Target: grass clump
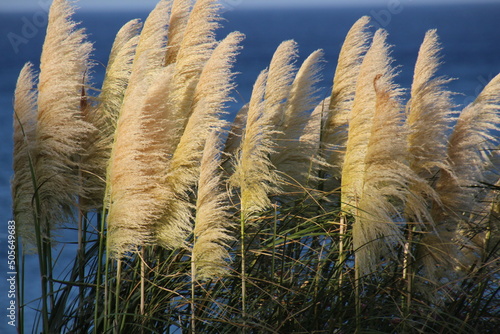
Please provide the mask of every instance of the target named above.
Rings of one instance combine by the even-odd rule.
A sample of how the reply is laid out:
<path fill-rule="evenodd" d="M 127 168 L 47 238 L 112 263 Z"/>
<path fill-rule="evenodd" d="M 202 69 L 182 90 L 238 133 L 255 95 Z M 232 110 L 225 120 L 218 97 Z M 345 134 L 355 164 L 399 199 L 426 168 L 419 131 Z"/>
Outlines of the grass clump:
<path fill-rule="evenodd" d="M 235 331 L 253 333 L 494 333 L 500 313 L 498 274 L 499 256 L 497 135 L 500 119 L 500 76 L 494 77 L 474 102 L 460 111 L 451 102 L 452 93 L 446 89 L 449 78 L 436 76 L 442 52 L 435 30 L 427 32 L 418 56 L 409 102 L 403 100 L 384 30 L 369 33 L 367 16 L 354 23 L 340 52 L 331 96 L 320 102 L 317 87 L 322 68 L 322 50 L 315 51 L 301 64 L 297 64 L 298 46 L 293 40 L 279 45 L 268 67 L 258 75 L 251 97 L 232 122 L 227 122 L 226 108 L 234 89 L 233 65 L 244 35 L 235 31 L 219 42 L 214 36 L 220 20 L 216 0 L 160 1 L 142 26 L 138 20 L 129 21 L 117 34 L 99 95 L 89 79 L 91 43 L 72 20 L 73 6 L 66 0 L 53 1 L 39 75 L 29 63 L 21 70 L 15 94 L 13 209 L 24 251 L 38 253 L 41 276 L 41 295 L 36 303 L 23 298 L 21 308 L 36 308 L 39 317 L 34 330 L 45 333 L 171 333 L 227 333 Z M 71 267 L 59 268 L 53 245 L 78 244 Z M 74 229 L 76 241 L 56 235 Z"/>

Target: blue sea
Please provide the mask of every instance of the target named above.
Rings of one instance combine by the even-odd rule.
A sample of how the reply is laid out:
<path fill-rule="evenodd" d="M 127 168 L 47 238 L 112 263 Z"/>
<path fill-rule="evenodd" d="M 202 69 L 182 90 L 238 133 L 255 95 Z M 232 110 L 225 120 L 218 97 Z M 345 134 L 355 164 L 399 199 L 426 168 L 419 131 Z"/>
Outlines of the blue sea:
<path fill-rule="evenodd" d="M 267 67 L 275 49 L 284 40 L 293 39 L 299 44 L 300 62 L 316 49 L 324 49 L 325 57 L 321 96 L 328 97 L 340 47 L 348 30 L 357 19 L 365 15 L 371 16 L 374 27 L 382 27 L 389 32 L 388 42 L 394 45 L 392 55 L 400 72 L 396 81 L 404 88 L 410 88 L 417 53 L 426 31 L 436 28 L 443 46 L 443 63 L 439 74 L 457 79 L 448 85 L 451 90 L 461 94 L 455 96 L 456 105 L 462 106 L 471 102 L 491 78 L 500 72 L 500 4 L 478 5 L 420 6 L 413 2 L 401 0 L 396 8 L 388 2 L 388 7 L 349 7 L 268 9 L 230 8 L 224 14 L 223 28 L 218 31 L 219 38 L 236 29 L 247 35 L 234 69 L 240 73 L 236 78 L 238 87 L 234 97 L 237 101 L 228 107 L 232 113 L 249 100 L 252 85 L 260 71 Z M 29 61 L 38 66 L 46 23 L 46 12 L 40 8 L 37 12 L 23 13 L 4 13 L 0 7 L 0 324 L 0 333 L 16 333 L 15 329 L 7 324 L 8 289 L 7 280 L 7 223 L 11 218 L 10 180 L 12 176 L 12 102 L 17 76 L 24 63 Z M 145 18 L 148 12 L 78 12 L 75 17 L 87 31 L 95 48 L 93 58 L 98 65 L 94 68 L 93 79 L 97 88 L 102 79 L 107 59 L 115 34 L 124 23 L 134 18 Z M 37 260 L 34 256 L 27 261 L 28 282 L 25 300 L 35 299 L 39 290 Z M 26 322 L 28 334 L 34 318 L 32 312 L 28 312 Z M 68 258 L 72 258 L 75 250 L 68 248 Z"/>

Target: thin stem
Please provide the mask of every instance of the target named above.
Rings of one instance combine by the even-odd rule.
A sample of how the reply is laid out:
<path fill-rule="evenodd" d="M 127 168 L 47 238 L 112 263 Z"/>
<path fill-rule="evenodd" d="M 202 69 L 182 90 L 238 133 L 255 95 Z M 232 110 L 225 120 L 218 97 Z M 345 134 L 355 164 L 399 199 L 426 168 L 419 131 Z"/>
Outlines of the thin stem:
<path fill-rule="evenodd" d="M 98 241 L 99 245 L 98 250 L 97 269 L 96 284 L 96 292 L 94 314 L 94 334 L 99 334 L 98 329 L 99 309 L 98 305 L 100 305 L 100 293 L 102 278 L 102 266 L 104 249 L 104 245 L 105 237 L 104 238 L 105 224 L 106 210 L 104 205 L 103 210 L 101 217 L 101 221 L 100 228 L 98 235 Z"/>
<path fill-rule="evenodd" d="M 83 284 L 85 279 L 85 252 L 86 236 L 85 229 L 86 231 L 85 223 L 86 215 L 80 210 L 78 210 L 78 247 L 77 252 L 78 264 L 78 268 L 79 282 L 82 283 L 79 287 L 79 315 L 78 320 L 80 324 L 79 327 L 83 326 L 83 318 L 82 313 L 84 309 L 85 297 L 85 288 Z"/>
<path fill-rule="evenodd" d="M 195 285 L 196 269 L 194 260 L 194 256 L 192 254 L 191 259 L 191 310 L 191 333 L 194 334 L 196 333 L 195 326 L 196 321 L 195 319 L 196 315 L 195 304 Z"/>
<path fill-rule="evenodd" d="M 122 262 L 119 258 L 117 261 L 116 286 L 115 289 L 115 324 L 114 329 L 115 327 L 115 333 L 120 333 L 119 326 L 118 327 L 119 322 L 120 306 L 121 305 L 120 300 L 121 279 L 122 263 Z"/>
<path fill-rule="evenodd" d="M 355 301 L 356 323 L 356 327 L 355 334 L 361 333 L 361 310 L 360 289 L 360 275 L 359 262 L 356 257 L 355 260 L 355 283 L 354 281 L 355 287 Z"/>
<path fill-rule="evenodd" d="M 246 271 L 245 256 L 246 258 L 245 251 L 245 232 L 246 216 L 242 209 L 240 224 L 240 235 L 241 257 L 241 273 L 242 289 L 241 293 L 242 303 L 242 310 L 243 326 L 242 333 L 244 334 L 246 330 L 246 276 L 245 269 Z"/>
<path fill-rule="evenodd" d="M 145 250 L 144 248 L 145 247 L 141 248 L 141 264 L 140 271 L 141 269 L 140 284 L 140 312 L 141 316 L 144 316 L 145 312 Z"/>
<path fill-rule="evenodd" d="M 413 281 L 413 273 L 411 261 L 411 247 L 413 236 L 413 232 L 414 227 L 410 227 L 412 228 L 408 228 L 408 234 L 407 241 L 404 245 L 403 273 L 403 281 L 406 281 L 406 286 L 407 284 L 406 291 L 407 289 L 406 298 L 406 302 L 404 306 L 405 311 L 406 315 L 409 315 L 411 308 L 412 299 Z"/>
<path fill-rule="evenodd" d="M 35 208 L 34 216 L 35 226 L 35 231 L 39 263 L 41 279 L 42 301 L 42 320 L 43 325 L 44 333 L 48 333 L 49 331 L 48 302 L 47 301 L 47 275 L 46 271 L 47 267 L 46 263 L 44 243 L 44 232 L 42 229 L 42 221 L 40 199 L 38 193 L 38 186 L 35 174 L 33 162 L 30 155 L 29 160 L 30 170 L 33 187 L 35 190 L 34 198 Z"/>
<path fill-rule="evenodd" d="M 345 219 L 345 215 L 341 213 L 340 217 L 339 228 L 339 255 L 338 259 L 339 263 L 339 274 L 338 283 L 339 291 L 341 291 L 343 282 L 343 272 L 342 268 L 345 261 L 345 252 L 344 247 L 346 228 Z"/>

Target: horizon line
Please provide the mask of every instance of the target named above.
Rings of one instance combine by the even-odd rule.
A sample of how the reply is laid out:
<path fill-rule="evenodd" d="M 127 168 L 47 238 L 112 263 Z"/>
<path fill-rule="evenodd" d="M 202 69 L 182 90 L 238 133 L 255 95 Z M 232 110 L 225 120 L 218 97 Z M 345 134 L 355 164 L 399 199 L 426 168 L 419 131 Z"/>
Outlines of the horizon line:
<path fill-rule="evenodd" d="M 296 2 L 286 3 L 244 3 L 234 6 L 230 5 L 222 6 L 222 11 L 249 10 L 255 10 L 260 9 L 264 10 L 283 9 L 310 9 L 333 8 L 375 8 L 380 9 L 388 6 L 387 3 L 379 2 L 375 3 L 371 2 L 352 3 L 354 2 L 342 3 L 337 2 L 329 3 L 300 3 Z M 103 12 L 107 11 L 130 12 L 135 11 L 150 12 L 154 7 L 149 8 L 148 6 L 134 4 L 125 6 L 105 4 L 98 4 L 80 7 L 76 1 L 76 12 Z M 449 2 L 437 2 L 432 0 L 421 2 L 415 2 L 409 0 L 399 4 L 405 7 L 434 7 L 438 6 L 443 7 L 458 5 L 500 5 L 500 2 L 493 0 L 455 0 L 453 3 Z M 35 12 L 39 10 L 49 10 L 39 6 L 22 6 L 12 6 L 0 9 L 0 14 L 9 13 L 26 13 Z"/>

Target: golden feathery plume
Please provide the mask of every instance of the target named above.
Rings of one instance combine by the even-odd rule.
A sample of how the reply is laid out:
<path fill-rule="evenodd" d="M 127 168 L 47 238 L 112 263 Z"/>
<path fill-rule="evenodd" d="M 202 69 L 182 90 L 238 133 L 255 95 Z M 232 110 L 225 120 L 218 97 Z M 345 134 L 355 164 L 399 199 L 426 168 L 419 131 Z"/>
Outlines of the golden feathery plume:
<path fill-rule="evenodd" d="M 55 224 L 65 222 L 65 218 L 72 213 L 71 209 L 76 203 L 76 198 L 81 192 L 81 184 L 79 174 L 78 157 L 83 155 L 83 145 L 94 128 L 85 120 L 81 109 L 82 99 L 82 92 L 85 86 L 85 78 L 90 66 L 89 55 L 92 49 L 92 45 L 85 41 L 86 36 L 83 29 L 77 29 L 76 24 L 70 18 L 74 11 L 69 1 L 61 0 L 55 0 L 50 7 L 49 17 L 46 35 L 42 50 L 38 89 L 38 108 L 36 134 L 35 161 L 35 173 L 39 187 L 37 193 L 42 204 L 41 213 L 48 232 Z"/>
<path fill-rule="evenodd" d="M 149 71 L 163 66 L 165 57 L 168 31 L 171 17 L 172 1 L 170 0 L 160 0 L 153 10 L 149 14 L 144 24 L 136 50 L 136 59 L 140 58 L 143 52 L 147 52 L 149 60 L 144 70 Z"/>
<path fill-rule="evenodd" d="M 220 19 L 217 12 L 219 7 L 216 0 L 199 0 L 195 4 L 192 10 L 180 44 L 175 67 L 172 89 L 169 93 L 168 103 L 170 103 L 175 113 L 175 118 L 179 123 L 179 127 L 176 134 L 172 134 L 171 140 L 177 143 L 179 141 L 192 110 L 191 106 L 193 103 L 194 92 L 204 66 L 210 57 L 216 45 L 215 33 L 214 30 L 219 26 L 218 22 Z"/>
<path fill-rule="evenodd" d="M 111 51 L 106 72 L 97 106 L 87 114 L 87 118 L 96 128 L 88 140 L 87 154 L 81 162 L 82 176 L 84 184 L 85 198 L 80 203 L 80 207 L 86 210 L 96 209 L 102 206 L 103 202 L 107 203 L 109 199 L 105 199 L 106 175 L 107 164 L 109 160 L 117 121 L 131 72 L 141 24 L 138 20 L 132 20 L 123 26 L 117 34 Z"/>
<path fill-rule="evenodd" d="M 270 117 L 269 123 L 275 124 L 277 130 L 283 127 L 284 119 L 285 103 L 289 96 L 295 74 L 296 74 L 295 61 L 297 57 L 297 43 L 292 40 L 288 40 L 281 43 L 276 50 L 273 55 L 269 68 L 266 85 L 266 89 L 264 97 L 265 102 L 266 114 L 264 117 Z"/>
<path fill-rule="evenodd" d="M 136 48 L 139 40 L 139 34 L 142 24 L 137 18 L 128 22 L 120 29 L 115 38 L 109 58 L 105 76 L 99 98 L 99 110 L 95 114 L 101 114 L 105 121 L 102 125 L 106 128 L 100 131 L 108 131 L 112 134 L 114 131 L 130 76 Z"/>
<path fill-rule="evenodd" d="M 355 101 L 349 114 L 349 126 L 348 139 L 346 145 L 346 152 L 342 170 L 342 192 L 341 197 L 342 205 L 342 209 L 347 212 L 353 212 L 357 206 L 360 197 L 363 190 L 363 182 L 365 167 L 365 158 L 370 137 L 373 117 L 375 111 L 376 95 L 373 85 L 374 80 L 377 75 L 384 73 L 384 81 L 390 81 L 394 76 L 394 71 L 389 68 L 392 60 L 389 56 L 389 51 L 385 41 L 387 34 L 384 30 L 379 29 L 374 36 L 372 45 L 365 56 L 359 72 L 359 77 L 357 81 Z"/>
<path fill-rule="evenodd" d="M 241 141 L 248 115 L 248 104 L 245 104 L 237 113 L 233 121 L 227 138 L 225 144 L 224 148 L 224 152 L 228 157 L 223 164 L 224 170 L 228 170 L 231 168 L 226 164 L 230 163 L 231 159 L 236 153 L 241 143 Z"/>
<path fill-rule="evenodd" d="M 303 63 L 298 72 L 292 84 L 290 92 L 287 101 L 285 102 L 283 120 L 282 125 L 276 129 L 282 133 L 277 135 L 278 147 L 277 152 L 271 156 L 271 160 L 276 168 L 291 178 L 293 183 L 297 183 L 301 186 L 305 186 L 307 180 L 310 176 L 310 170 L 312 159 L 319 153 L 313 149 L 315 143 L 308 142 L 309 135 L 305 132 L 313 129 L 305 129 L 305 127 L 311 115 L 311 111 L 317 103 L 316 95 L 319 90 L 315 87 L 320 80 L 321 63 L 323 55 L 323 50 L 317 50 L 310 55 Z M 292 189 L 297 189 L 297 185 L 291 188 Z"/>
<path fill-rule="evenodd" d="M 355 221 L 353 227 L 353 244 L 356 254 L 356 263 L 361 274 L 368 274 L 374 271 L 378 262 L 382 257 L 390 255 L 394 251 L 395 247 L 403 241 L 402 234 L 397 222 L 401 220 L 401 210 L 404 205 L 410 214 L 420 215 L 425 213 L 426 207 L 424 199 L 412 193 L 409 184 L 413 183 L 417 176 L 409 167 L 407 161 L 408 155 L 406 143 L 407 132 L 404 123 L 404 114 L 402 105 L 398 100 L 402 92 L 392 81 L 394 71 L 387 66 L 374 78 L 374 88 L 376 95 L 375 111 L 370 131 L 369 141 L 364 159 L 364 167 L 361 192 L 356 204 L 355 215 Z M 380 42 L 379 37 L 381 32 L 377 32 L 374 39 L 374 47 Z M 349 131 L 357 131 L 353 126 Z"/>
<path fill-rule="evenodd" d="M 409 160 L 411 169 L 421 177 L 420 181 L 411 185 L 413 193 L 419 193 L 428 198 L 429 207 L 441 207 L 441 201 L 434 189 L 428 190 L 429 185 L 433 185 L 438 176 L 440 170 L 450 172 L 452 167 L 447 157 L 448 135 L 452 118 L 452 110 L 454 106 L 451 100 L 452 93 L 443 87 L 452 80 L 442 77 L 436 77 L 436 73 L 440 64 L 441 56 L 441 48 L 436 30 L 431 30 L 426 33 L 417 58 L 411 90 L 411 98 L 407 105 L 407 125 L 409 129 L 408 140 Z M 448 245 L 439 241 L 439 236 L 436 235 L 435 222 L 432 216 L 426 219 L 427 223 L 424 229 L 427 233 L 423 237 L 418 247 L 419 258 L 424 264 L 424 269 L 427 273 L 427 278 L 435 280 L 434 268 L 447 261 L 448 255 Z"/>
<path fill-rule="evenodd" d="M 128 251 L 135 251 L 137 246 L 156 243 L 154 232 L 155 227 L 163 212 L 168 197 L 173 195 L 162 185 L 171 148 L 168 139 L 169 116 L 168 111 L 161 107 L 164 103 L 164 92 L 169 90 L 174 66 L 170 66 L 159 70 L 141 82 L 145 85 L 134 90 L 136 94 L 128 95 L 120 113 L 110 160 L 108 170 L 109 213 L 107 218 L 108 222 L 108 249 L 111 255 L 118 258 Z M 140 71 L 143 63 L 146 69 L 147 53 L 137 60 L 135 69 Z"/>
<path fill-rule="evenodd" d="M 274 119 L 273 115 L 266 115 L 265 102 L 264 97 L 266 90 L 267 70 L 263 70 L 259 75 L 254 85 L 248 109 L 248 117 L 240 148 L 236 157 L 235 168 L 235 172 L 230 178 L 230 182 L 231 186 L 240 188 L 241 206 L 242 215 L 246 221 L 252 214 L 267 208 L 271 205 L 269 194 L 273 192 L 278 193 L 279 191 L 278 185 L 279 179 L 273 166 L 268 157 L 274 153 L 275 143 L 273 139 L 276 133 L 274 129 L 275 125 L 269 122 Z"/>
<path fill-rule="evenodd" d="M 436 30 L 430 30 L 426 34 L 420 49 L 415 67 L 410 100 L 407 106 L 407 122 L 409 129 L 408 143 L 412 169 L 424 178 L 429 179 L 436 176 L 439 169 L 451 169 L 447 164 L 447 133 L 449 133 L 453 104 L 451 100 L 452 92 L 446 90 L 442 87 L 452 80 L 435 76 L 440 64 L 440 54 L 441 49 Z"/>
<path fill-rule="evenodd" d="M 181 43 L 182 42 L 189 18 L 189 16 L 192 6 L 192 0 L 174 0 L 172 6 L 172 10 L 171 14 L 169 27 L 167 35 L 167 50 L 165 58 L 165 67 L 176 62 Z"/>
<path fill-rule="evenodd" d="M 348 133 L 348 129 L 349 115 L 353 106 L 356 90 L 359 72 L 363 58 L 369 46 L 370 34 L 367 30 L 369 21 L 369 16 L 364 16 L 357 20 L 349 31 L 341 48 L 334 77 L 331 97 L 324 102 L 326 106 L 324 114 L 324 126 L 322 137 L 323 154 L 326 161 L 330 164 L 329 173 L 335 179 L 339 179 L 342 170 Z M 338 181 L 328 187 L 333 188 L 339 186 Z"/>
<path fill-rule="evenodd" d="M 464 108 L 460 115 L 449 139 L 448 152 L 449 163 L 452 167 L 452 173 L 443 171 L 436 187 L 444 207 L 450 212 L 470 212 L 472 201 L 478 189 L 474 187 L 484 180 L 485 168 L 489 162 L 491 153 L 497 147 L 498 139 L 494 132 L 500 128 L 500 96 L 498 92 L 500 88 L 500 75 L 496 75 L 482 91 L 473 103 Z"/>
<path fill-rule="evenodd" d="M 227 273 L 229 255 L 227 243 L 233 239 L 229 232 L 228 199 L 225 189 L 221 187 L 220 154 L 220 139 L 215 128 L 208 137 L 201 161 L 200 174 L 198 182 L 198 188 L 196 206 L 196 213 L 194 231 L 194 245 L 192 253 L 195 267 L 195 278 L 202 280 L 221 277 Z"/>
<path fill-rule="evenodd" d="M 435 272 L 446 270 L 452 270 L 471 260 L 463 256 L 469 247 L 476 248 L 462 235 L 467 234 L 467 230 L 471 225 L 476 231 L 480 230 L 484 214 L 476 211 L 485 205 L 480 202 L 485 194 L 481 194 L 481 182 L 487 180 L 488 167 L 491 163 L 491 155 L 498 145 L 498 138 L 496 134 L 500 129 L 500 75 L 496 75 L 488 84 L 474 101 L 463 109 L 450 137 L 448 147 L 448 157 L 451 170 L 442 169 L 436 187 L 442 204 L 433 206 L 432 216 L 436 222 L 436 235 L 423 240 L 432 257 L 427 264 L 429 272 L 432 276 L 432 262 L 446 264 L 443 269 L 436 268 Z M 469 244 L 464 248 L 464 242 Z"/>
<path fill-rule="evenodd" d="M 136 250 L 137 246 L 156 243 L 155 228 L 165 206 L 165 199 L 171 195 L 163 184 L 168 159 L 174 151 L 175 146 L 169 139 L 169 134 L 175 126 L 171 109 L 167 102 L 166 96 L 171 89 L 174 66 L 164 67 L 167 34 L 172 1 L 161 0 L 151 12 L 145 22 L 136 48 L 130 76 L 120 111 L 107 172 L 107 198 L 109 198 L 108 229 L 108 246 L 111 254 L 118 258 L 127 252 Z"/>
<path fill-rule="evenodd" d="M 36 210 L 34 206 L 34 182 L 31 170 L 32 164 L 32 156 L 36 126 L 36 102 L 35 77 L 32 63 L 26 63 L 19 74 L 14 95 L 14 118 L 13 127 L 14 131 L 13 140 L 14 144 L 13 155 L 13 164 L 14 176 L 12 180 L 13 217 L 16 222 L 16 232 L 22 239 L 24 252 L 29 252 L 35 249 L 36 243 L 34 214 Z"/>
<path fill-rule="evenodd" d="M 239 44 L 244 37 L 241 33 L 233 32 L 220 42 L 206 63 L 194 92 L 192 110 L 191 115 L 187 123 L 182 136 L 169 163 L 167 176 L 164 182 L 174 195 L 169 201 L 165 209 L 165 217 L 159 225 L 158 234 L 158 241 L 167 247 L 180 247 L 190 231 L 190 214 L 191 210 L 188 197 L 197 181 L 199 174 L 199 166 L 206 138 L 213 128 L 222 128 L 226 122 L 221 119 L 226 103 L 231 100 L 230 93 L 234 87 L 232 79 L 234 75 L 231 71 L 235 56 L 240 48 Z"/>

